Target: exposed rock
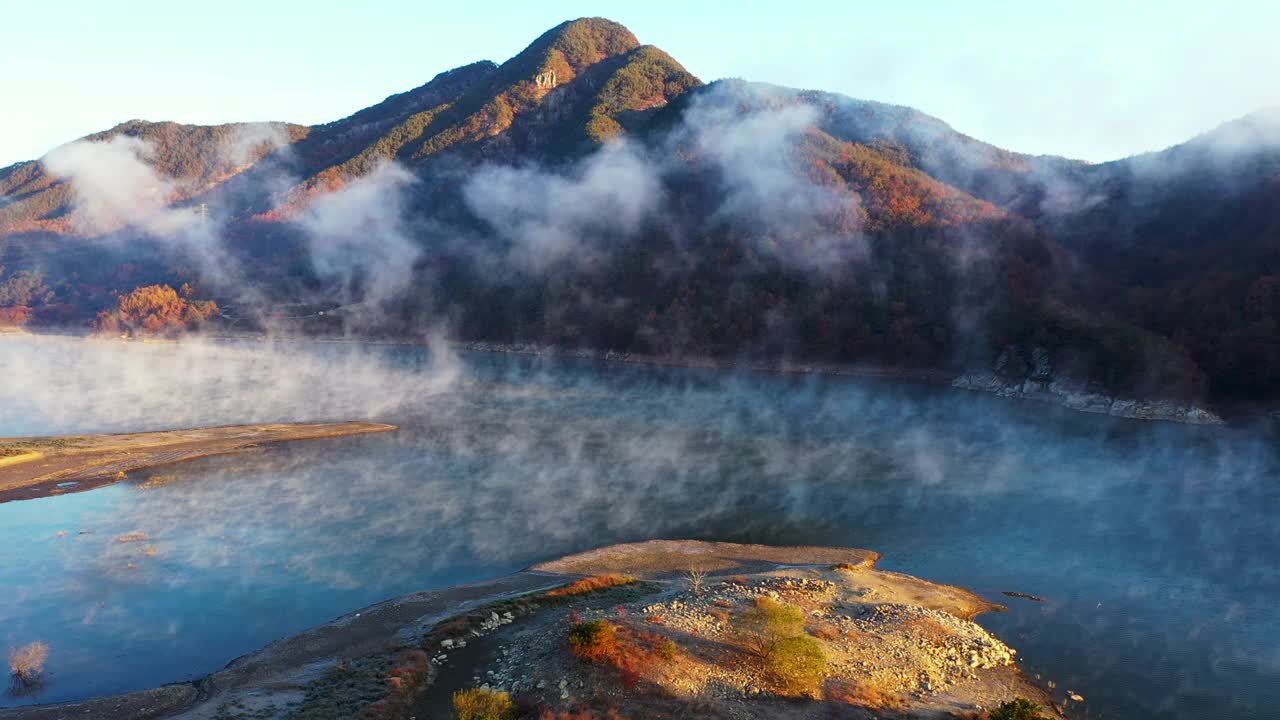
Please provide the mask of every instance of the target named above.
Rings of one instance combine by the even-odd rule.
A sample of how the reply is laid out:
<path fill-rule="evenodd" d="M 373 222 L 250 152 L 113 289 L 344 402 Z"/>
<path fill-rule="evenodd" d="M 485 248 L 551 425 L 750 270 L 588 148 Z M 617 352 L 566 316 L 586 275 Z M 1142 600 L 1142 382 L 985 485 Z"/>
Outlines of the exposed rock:
<path fill-rule="evenodd" d="M 1148 400 L 1117 398 L 1092 389 L 1085 383 L 1055 376 L 1050 354 L 1044 348 L 1034 347 L 1029 351 L 1009 345 L 998 356 L 992 373 L 974 373 L 961 375 L 952 381 L 952 386 L 959 389 L 989 392 L 1002 397 L 1053 402 L 1073 410 L 1133 419 L 1205 425 L 1221 425 L 1225 422 L 1220 416 L 1202 407 L 1166 400 Z"/>
<path fill-rule="evenodd" d="M 1030 379 L 1038 382 L 1047 383 L 1053 379 L 1053 368 L 1048 351 L 1041 347 L 1036 347 L 1032 349 L 1031 358 L 1031 368 Z"/>
<path fill-rule="evenodd" d="M 535 76 L 535 83 L 539 88 L 548 89 L 554 89 L 558 84 L 557 73 L 553 70 L 549 70 L 539 73 Z"/>

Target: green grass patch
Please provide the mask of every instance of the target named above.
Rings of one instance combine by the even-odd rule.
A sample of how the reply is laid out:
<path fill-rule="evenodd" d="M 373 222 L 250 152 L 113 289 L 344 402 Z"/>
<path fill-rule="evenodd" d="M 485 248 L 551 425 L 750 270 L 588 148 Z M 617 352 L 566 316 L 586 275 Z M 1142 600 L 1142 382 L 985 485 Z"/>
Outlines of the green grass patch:
<path fill-rule="evenodd" d="M 1040 705 L 1028 699 L 1021 697 L 1017 697 L 1005 702 L 990 712 L 989 720 L 1049 720 L 1042 712 Z"/>

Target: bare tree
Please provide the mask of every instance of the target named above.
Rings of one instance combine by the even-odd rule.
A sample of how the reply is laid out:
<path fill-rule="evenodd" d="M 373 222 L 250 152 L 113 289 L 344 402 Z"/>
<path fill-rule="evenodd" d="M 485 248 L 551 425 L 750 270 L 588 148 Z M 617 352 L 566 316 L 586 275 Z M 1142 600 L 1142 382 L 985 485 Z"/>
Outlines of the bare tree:
<path fill-rule="evenodd" d="M 706 570 L 695 568 L 691 568 L 687 573 L 687 577 L 689 582 L 691 591 L 695 594 L 701 595 L 705 579 L 707 574 Z"/>
<path fill-rule="evenodd" d="M 32 687 L 40 682 L 49 651 L 48 645 L 43 642 L 37 641 L 15 649 L 10 649 L 8 656 L 11 672 L 16 682 L 23 687 Z"/>

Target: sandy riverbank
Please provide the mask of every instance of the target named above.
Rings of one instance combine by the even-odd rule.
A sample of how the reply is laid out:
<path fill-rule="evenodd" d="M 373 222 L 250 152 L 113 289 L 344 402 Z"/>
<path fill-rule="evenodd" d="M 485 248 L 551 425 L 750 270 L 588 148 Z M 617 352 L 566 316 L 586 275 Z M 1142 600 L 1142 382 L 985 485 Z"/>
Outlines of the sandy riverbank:
<path fill-rule="evenodd" d="M 892 698 L 894 718 L 937 717 L 989 707 L 1017 694 L 1035 699 L 1054 715 L 1049 694 L 1029 681 L 1016 666 L 1013 652 L 968 619 L 979 613 L 1003 608 L 966 590 L 874 568 L 879 554 L 857 549 L 805 547 L 784 548 L 691 541 L 653 541 L 604 548 L 546 563 L 490 581 L 400 597 L 350 614 L 237 659 L 204 679 L 116 697 L 0 711 L 0 720 L 51 720 L 76 717 L 191 719 L 354 717 L 368 698 L 391 693 L 402 711 L 378 717 L 448 717 L 447 698 L 456 689 L 484 684 L 509 690 L 526 705 L 558 712 L 618 702 L 642 713 L 658 706 L 703 712 L 705 717 L 831 717 L 832 703 L 858 702 L 845 696 L 807 700 L 776 695 L 740 661 L 724 662 L 705 653 L 732 652 L 717 614 L 732 614 L 763 594 L 802 606 L 831 655 L 828 688 L 874 688 L 877 698 Z M 681 643 L 679 660 L 625 690 L 609 672 L 571 657 L 565 644 L 566 617 L 607 618 L 671 637 Z M 636 585 L 565 598 L 550 598 L 545 592 L 583 577 L 621 573 L 640 579 Z M 694 568 L 708 572 L 704 590 L 692 591 L 686 574 Z"/>
<path fill-rule="evenodd" d="M 0 438 L 0 449 L 7 453 L 0 465 L 0 503 L 87 490 L 116 482 L 132 471 L 209 456 L 249 451 L 273 443 L 336 437 L 396 430 L 396 426 L 369 422 L 339 422 L 335 423 L 282 423 L 227 426 L 154 432 L 21 438 Z"/>

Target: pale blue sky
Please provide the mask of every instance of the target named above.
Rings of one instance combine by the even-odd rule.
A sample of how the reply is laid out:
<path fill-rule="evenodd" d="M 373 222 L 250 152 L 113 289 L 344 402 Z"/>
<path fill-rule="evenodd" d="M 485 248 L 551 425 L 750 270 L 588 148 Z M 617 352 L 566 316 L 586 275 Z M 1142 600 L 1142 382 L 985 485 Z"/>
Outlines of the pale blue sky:
<path fill-rule="evenodd" d="M 312 123 L 333 120 L 430 79 L 435 73 L 480 59 L 505 60 L 561 20 L 596 14 L 624 23 L 644 42 L 664 48 L 700 78 L 740 77 L 914 106 L 939 117 L 963 132 L 1010 149 L 1102 160 L 1164 147 L 1264 106 L 1280 104 L 1280 2 L 1092 1 L 1058 2 L 929 0 L 724 2 L 637 0 L 630 2 L 411 2 L 407 0 L 223 0 L 218 2 L 58 0 L 23 2 L 5 0 L 0 16 L 0 76 L 6 100 L 0 114 L 0 166 L 41 155 L 54 146 L 131 118 L 202 123 L 265 119 Z"/>

